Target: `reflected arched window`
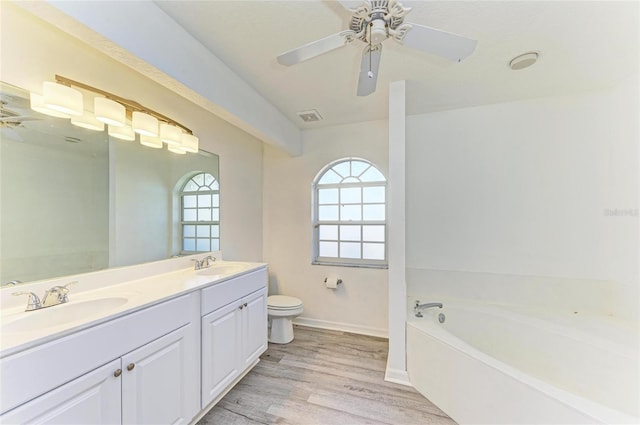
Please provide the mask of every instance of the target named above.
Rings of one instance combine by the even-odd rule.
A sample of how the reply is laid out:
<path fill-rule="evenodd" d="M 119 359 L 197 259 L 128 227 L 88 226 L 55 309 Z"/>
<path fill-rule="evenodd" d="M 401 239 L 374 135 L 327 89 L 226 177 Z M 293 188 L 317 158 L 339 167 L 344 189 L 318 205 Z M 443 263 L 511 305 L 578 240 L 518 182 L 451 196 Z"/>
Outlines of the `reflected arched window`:
<path fill-rule="evenodd" d="M 346 158 L 328 164 L 316 177 L 313 183 L 313 263 L 359 266 L 380 267 L 387 267 L 386 179 L 377 167 L 367 160 L 356 158 Z"/>
<path fill-rule="evenodd" d="M 199 173 L 190 178 L 184 185 L 180 193 L 181 201 L 182 251 L 188 253 L 216 251 L 220 249 L 220 215 L 219 184 L 213 175 L 206 173 Z"/>

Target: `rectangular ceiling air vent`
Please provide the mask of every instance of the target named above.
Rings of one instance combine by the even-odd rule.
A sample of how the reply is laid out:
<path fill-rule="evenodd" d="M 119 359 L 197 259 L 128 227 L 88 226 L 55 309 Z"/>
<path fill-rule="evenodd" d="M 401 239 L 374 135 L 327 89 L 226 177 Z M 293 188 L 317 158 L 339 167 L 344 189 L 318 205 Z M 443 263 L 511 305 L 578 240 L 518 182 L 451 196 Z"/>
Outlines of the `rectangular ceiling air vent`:
<path fill-rule="evenodd" d="M 313 109 L 314 110 L 310 110 L 297 112 L 297 115 L 305 122 L 313 122 L 320 121 L 322 118 L 320 114 L 319 114 L 317 110 Z"/>

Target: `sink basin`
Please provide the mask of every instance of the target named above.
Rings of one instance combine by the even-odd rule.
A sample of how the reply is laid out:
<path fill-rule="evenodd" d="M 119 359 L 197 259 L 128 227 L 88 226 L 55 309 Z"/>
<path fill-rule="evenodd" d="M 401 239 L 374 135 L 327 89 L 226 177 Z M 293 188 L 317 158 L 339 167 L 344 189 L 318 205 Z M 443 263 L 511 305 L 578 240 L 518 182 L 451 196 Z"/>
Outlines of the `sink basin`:
<path fill-rule="evenodd" d="M 21 312 L 15 319 L 6 321 L 2 326 L 1 331 L 11 333 L 26 332 L 54 327 L 100 315 L 115 309 L 127 303 L 129 298 L 119 297 L 110 297 L 89 300 L 85 301 L 71 301 L 67 303 L 46 308 L 30 312 Z"/>
<path fill-rule="evenodd" d="M 244 266 L 236 264 L 231 265 L 214 265 L 208 268 L 199 270 L 197 273 L 203 275 L 229 275 L 240 272 L 244 269 Z"/>

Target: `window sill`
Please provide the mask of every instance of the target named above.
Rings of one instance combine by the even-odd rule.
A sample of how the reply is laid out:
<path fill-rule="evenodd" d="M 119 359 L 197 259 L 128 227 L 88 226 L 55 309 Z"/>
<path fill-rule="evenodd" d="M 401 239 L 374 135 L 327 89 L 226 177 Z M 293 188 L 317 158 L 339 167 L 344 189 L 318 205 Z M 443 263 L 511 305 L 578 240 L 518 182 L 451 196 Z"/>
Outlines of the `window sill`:
<path fill-rule="evenodd" d="M 348 267 L 361 268 L 384 269 L 388 269 L 388 264 L 374 264 L 344 263 L 338 262 L 316 261 L 312 261 L 312 265 L 328 266 L 339 267 Z"/>

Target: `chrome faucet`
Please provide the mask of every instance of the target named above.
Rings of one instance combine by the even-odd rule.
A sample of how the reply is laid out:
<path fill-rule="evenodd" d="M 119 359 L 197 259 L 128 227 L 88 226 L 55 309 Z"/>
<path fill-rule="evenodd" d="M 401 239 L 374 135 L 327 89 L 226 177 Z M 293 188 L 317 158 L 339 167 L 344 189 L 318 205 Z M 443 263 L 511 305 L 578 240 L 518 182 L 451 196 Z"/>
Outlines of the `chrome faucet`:
<path fill-rule="evenodd" d="M 31 311 L 37 310 L 41 308 L 42 308 L 41 302 L 39 298 L 35 293 L 27 291 L 22 291 L 20 292 L 16 292 L 11 294 L 15 296 L 23 295 L 27 295 L 29 296 L 26 308 L 25 309 L 26 312 Z"/>
<path fill-rule="evenodd" d="M 207 268 L 211 266 L 210 261 L 215 263 L 216 259 L 216 258 L 210 255 L 200 260 L 194 259 L 190 260 L 195 262 L 194 266 L 194 270 L 200 270 L 204 268 Z"/>
<path fill-rule="evenodd" d="M 27 305 L 24 311 L 32 311 L 68 302 L 69 300 L 68 295 L 69 289 L 68 287 L 77 283 L 77 281 L 74 281 L 62 286 L 58 285 L 46 291 L 42 303 L 36 294 L 28 291 L 11 293 L 14 295 L 29 295 Z"/>
<path fill-rule="evenodd" d="M 420 300 L 416 300 L 415 302 L 414 309 L 414 313 L 416 317 L 423 317 L 423 315 L 421 311 L 420 310 L 434 307 L 443 308 L 443 304 L 435 302 L 429 303 L 420 304 Z"/>

